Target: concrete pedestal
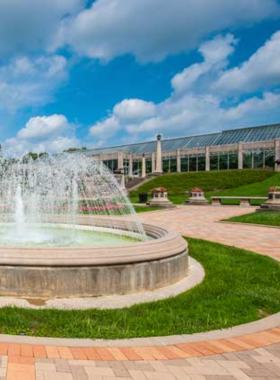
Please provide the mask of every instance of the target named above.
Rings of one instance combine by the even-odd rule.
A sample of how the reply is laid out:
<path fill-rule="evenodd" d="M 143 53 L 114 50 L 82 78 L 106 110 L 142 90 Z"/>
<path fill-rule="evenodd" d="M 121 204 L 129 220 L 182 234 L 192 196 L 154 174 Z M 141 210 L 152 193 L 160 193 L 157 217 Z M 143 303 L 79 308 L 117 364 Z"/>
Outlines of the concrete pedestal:
<path fill-rule="evenodd" d="M 270 191 L 269 193 L 267 202 L 261 205 L 259 211 L 280 211 L 280 190 L 276 190 L 278 191 Z"/>
<path fill-rule="evenodd" d="M 205 198 L 204 193 L 201 189 L 196 189 L 192 191 L 191 190 L 191 195 L 189 199 L 189 200 L 186 201 L 185 204 L 190 205 L 203 205 L 201 206 L 209 205 L 209 201 Z"/>
<path fill-rule="evenodd" d="M 168 197 L 168 193 L 165 191 L 154 191 L 152 194 L 152 198 L 150 202 L 148 203 L 147 204 L 152 207 L 163 207 L 168 208 L 175 207 L 172 202 L 169 201 Z"/>

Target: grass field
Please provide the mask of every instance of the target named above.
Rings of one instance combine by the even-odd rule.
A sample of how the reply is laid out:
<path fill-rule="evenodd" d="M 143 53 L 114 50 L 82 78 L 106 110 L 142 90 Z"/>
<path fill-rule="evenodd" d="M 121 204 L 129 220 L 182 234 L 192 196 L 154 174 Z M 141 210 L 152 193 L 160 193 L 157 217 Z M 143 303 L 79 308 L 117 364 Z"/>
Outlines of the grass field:
<path fill-rule="evenodd" d="M 183 204 L 187 198 L 185 192 L 190 190 L 195 187 L 199 187 L 203 189 L 207 198 L 215 195 L 232 196 L 267 196 L 269 187 L 280 185 L 280 173 L 276 173 L 271 171 L 259 170 L 232 170 L 228 171 L 204 172 L 192 173 L 172 174 L 158 177 L 146 183 L 137 190 L 131 193 L 130 197 L 133 202 L 138 202 L 138 194 L 142 192 L 150 192 L 152 188 L 162 186 L 167 188 L 169 193 L 169 199 L 176 204 Z M 239 203 L 234 201 L 225 201 L 222 203 L 233 204 Z M 259 204 L 262 203 L 258 201 L 252 204 Z"/>
<path fill-rule="evenodd" d="M 145 207 L 135 205 L 134 208 L 137 213 L 147 212 L 154 211 L 162 210 L 165 208 L 161 207 L 147 207 L 143 206 Z"/>
<path fill-rule="evenodd" d="M 270 177 L 269 177 L 263 181 L 249 184 L 250 185 L 245 185 L 221 191 L 213 192 L 211 194 L 207 194 L 209 197 L 209 195 L 214 196 L 212 195 L 231 196 L 260 196 L 264 197 L 268 195 L 268 189 L 271 187 L 280 185 L 280 173 L 274 173 L 274 175 Z M 259 204 L 264 202 L 262 201 L 254 201 L 256 202 L 252 202 L 252 204 Z M 235 202 L 230 202 L 233 203 L 237 203 Z M 229 201 L 226 202 L 229 203 Z"/>
<path fill-rule="evenodd" d="M 226 220 L 227 221 L 237 222 L 244 223 L 249 223 L 267 225 L 280 227 L 280 212 L 275 211 L 275 212 L 264 211 L 262 212 L 257 212 L 231 218 Z"/>
<path fill-rule="evenodd" d="M 206 272 L 206 277 L 201 284 L 177 297 L 154 303 L 138 305 L 126 309 L 112 310 L 65 311 L 51 310 L 31 310 L 12 307 L 0 308 L 0 333 L 9 334 L 23 334 L 37 336 L 84 338 L 125 338 L 179 334 L 187 334 L 224 328 L 256 320 L 280 311 L 280 264 L 270 258 L 243 250 L 200 240 L 188 239 L 191 256 L 202 264 Z"/>

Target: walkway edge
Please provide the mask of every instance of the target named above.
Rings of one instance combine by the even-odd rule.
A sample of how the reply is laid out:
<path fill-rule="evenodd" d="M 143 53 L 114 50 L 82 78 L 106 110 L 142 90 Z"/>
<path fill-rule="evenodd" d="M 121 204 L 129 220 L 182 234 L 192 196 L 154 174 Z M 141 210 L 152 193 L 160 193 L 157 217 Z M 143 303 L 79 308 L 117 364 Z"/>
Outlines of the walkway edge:
<path fill-rule="evenodd" d="M 88 339 L 81 339 L 34 337 L 0 334 L 0 343 L 10 343 L 36 345 L 71 347 L 134 347 L 165 346 L 196 342 L 209 341 L 213 340 L 234 338 L 250 334 L 257 333 L 275 328 L 280 326 L 280 312 L 257 321 L 236 326 L 231 328 L 193 334 L 175 335 L 159 337 L 154 337 L 110 340 L 98 339 L 94 340 Z"/>

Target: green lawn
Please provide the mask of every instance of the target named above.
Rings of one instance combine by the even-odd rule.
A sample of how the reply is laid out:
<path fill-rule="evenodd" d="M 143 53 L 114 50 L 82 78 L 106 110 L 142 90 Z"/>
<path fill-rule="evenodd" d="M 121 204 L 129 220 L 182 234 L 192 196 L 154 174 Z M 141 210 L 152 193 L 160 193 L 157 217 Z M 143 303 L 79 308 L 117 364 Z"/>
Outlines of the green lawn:
<path fill-rule="evenodd" d="M 153 207 L 137 206 L 135 205 L 133 206 L 136 212 L 139 213 L 146 212 L 155 211 L 162 210 L 165 208 L 161 207 Z"/>
<path fill-rule="evenodd" d="M 193 173 L 170 174 L 157 177 L 141 186 L 137 191 L 131 191 L 130 196 L 131 202 L 138 203 L 138 193 L 151 193 L 152 188 L 157 187 L 166 187 L 168 191 L 170 200 L 176 204 L 183 204 L 188 197 L 186 196 L 185 192 L 190 190 L 195 187 L 199 187 L 204 190 L 208 199 L 213 195 L 242 195 L 267 196 L 268 188 L 273 185 L 280 185 L 280 173 L 264 170 L 232 170 L 228 171 L 199 172 Z M 230 202 L 234 204 L 237 202 Z"/>
<path fill-rule="evenodd" d="M 9 334 L 18 334 L 23 333 L 27 335 L 71 338 L 125 338 L 179 334 L 187 334 L 224 328 L 256 320 L 280 311 L 280 264 L 270 258 L 243 250 L 200 240 L 188 239 L 190 247 L 190 254 L 202 264 L 206 271 L 206 276 L 203 282 L 193 289 L 175 298 L 148 304 L 137 305 L 130 308 L 115 310 L 63 311 L 53 310 L 31 310 L 12 307 L 0 308 L 0 333 Z"/>
<path fill-rule="evenodd" d="M 280 212 L 275 211 L 265 211 L 261 212 L 257 212 L 231 218 L 226 220 L 227 221 L 237 222 L 244 223 L 249 223 L 266 225 L 273 226 L 279 226 L 280 228 Z"/>
<path fill-rule="evenodd" d="M 268 196 L 268 189 L 271 187 L 280 185 L 280 173 L 274 173 L 274 175 L 269 177 L 263 181 L 241 186 L 226 190 L 208 193 L 207 194 L 208 197 L 216 195 L 227 196 L 259 196 L 264 197 Z M 259 204 L 263 203 L 263 201 L 256 201 L 251 204 Z M 237 202 L 230 202 L 234 204 Z M 226 202 L 229 203 L 229 201 Z"/>

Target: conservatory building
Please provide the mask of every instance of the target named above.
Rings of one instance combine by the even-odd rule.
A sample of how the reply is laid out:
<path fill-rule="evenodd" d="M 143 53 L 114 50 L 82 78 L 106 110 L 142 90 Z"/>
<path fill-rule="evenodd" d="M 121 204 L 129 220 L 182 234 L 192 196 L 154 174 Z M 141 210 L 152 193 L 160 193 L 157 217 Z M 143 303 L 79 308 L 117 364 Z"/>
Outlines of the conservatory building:
<path fill-rule="evenodd" d="M 100 160 L 112 170 L 114 171 L 122 169 L 125 175 L 131 177 L 136 176 L 145 177 L 150 174 L 155 174 L 178 172 L 190 172 L 220 170 L 262 168 L 274 168 L 276 160 L 280 159 L 280 124 L 269 125 L 229 130 L 215 133 L 193 136 L 189 136 L 169 139 L 165 139 L 159 134 L 156 140 L 147 142 L 87 150 L 85 153 Z"/>

